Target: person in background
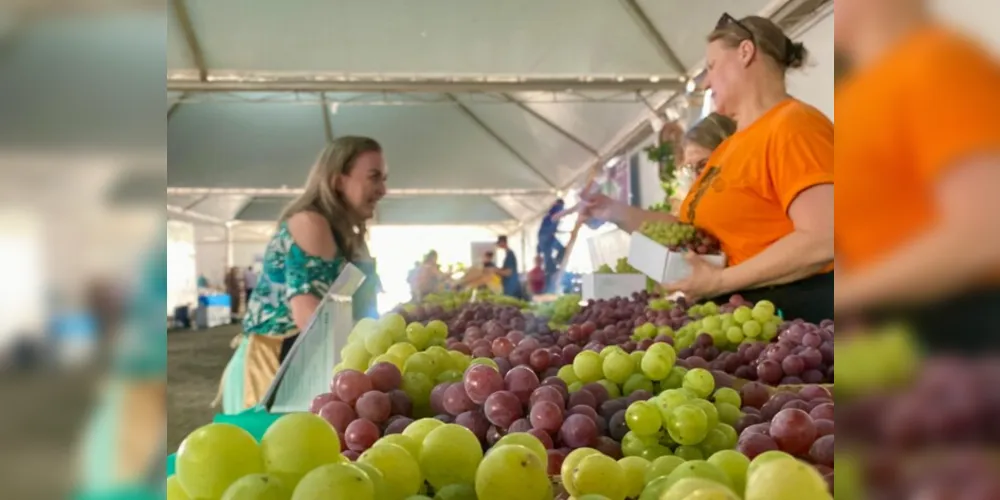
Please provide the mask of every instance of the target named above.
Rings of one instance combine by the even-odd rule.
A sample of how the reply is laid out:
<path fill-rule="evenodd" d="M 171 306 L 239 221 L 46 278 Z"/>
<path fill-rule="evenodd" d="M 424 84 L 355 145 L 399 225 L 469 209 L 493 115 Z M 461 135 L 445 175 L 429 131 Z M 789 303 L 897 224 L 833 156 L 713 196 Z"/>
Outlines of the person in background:
<path fill-rule="evenodd" d="M 716 112 L 713 112 L 701 120 L 684 134 L 682 144 L 682 155 L 683 163 L 679 165 L 676 173 L 680 185 L 677 193 L 670 201 L 672 213 L 676 218 L 680 213 L 680 207 L 691 186 L 692 182 L 699 177 L 706 165 L 709 158 L 716 148 L 737 131 L 737 124 L 730 118 Z"/>
<path fill-rule="evenodd" d="M 925 346 L 936 351 L 981 355 L 1000 347 L 1000 208 L 1000 120 L 1000 64 L 985 48 L 934 17 L 932 4 L 924 0 L 838 0 L 835 16 L 835 46 L 852 68 L 838 86 L 836 97 L 837 118 L 836 165 L 838 178 L 847 180 L 838 190 L 836 208 L 837 279 L 836 314 L 907 319 Z"/>
<path fill-rule="evenodd" d="M 548 284 L 549 288 L 555 288 L 555 284 L 552 281 L 563 259 L 565 251 L 565 246 L 557 239 L 558 225 L 558 221 L 554 216 L 564 210 L 565 206 L 564 200 L 560 198 L 556 200 L 542 219 L 538 232 L 538 239 L 537 250 L 538 254 L 542 256 Z"/>
<path fill-rule="evenodd" d="M 529 289 L 533 295 L 537 295 L 545 293 L 547 286 L 547 277 L 545 271 L 542 266 L 544 260 L 541 255 L 537 255 L 534 260 L 534 266 L 528 273 L 527 278 Z"/>
<path fill-rule="evenodd" d="M 258 403 L 272 381 L 282 360 L 287 356 L 299 333 L 305 330 L 325 295 L 348 263 L 358 267 L 367 277 L 353 296 L 353 321 L 377 315 L 376 304 L 379 281 L 366 242 L 366 223 L 373 217 L 377 204 L 386 194 L 387 169 L 380 144 L 368 137 L 343 136 L 328 144 L 312 167 L 302 194 L 290 203 L 280 216 L 277 229 L 267 247 L 263 261 L 263 272 L 251 296 L 243 322 L 244 333 L 236 338 L 237 349 L 223 375 L 217 402 L 222 401 L 225 414 L 236 413 Z"/>
<path fill-rule="evenodd" d="M 230 268 L 226 274 L 225 283 L 226 291 L 230 298 L 231 317 L 235 319 L 239 316 L 241 308 L 245 308 L 244 300 L 249 298 L 244 295 L 239 268 L 234 266 Z"/>
<path fill-rule="evenodd" d="M 258 276 L 252 266 L 248 266 L 243 274 L 243 281 L 245 292 L 245 298 L 248 304 L 253 290 L 257 287 Z"/>
<path fill-rule="evenodd" d="M 679 282 L 663 284 L 668 292 L 681 292 L 692 301 L 706 300 L 724 301 L 735 292 L 750 301 L 771 300 L 788 316 L 816 323 L 833 318 L 834 286 L 834 124 L 819 110 L 790 96 L 785 82 L 788 70 L 804 67 L 808 52 L 802 43 L 792 42 L 772 20 L 754 15 L 738 20 L 724 13 L 708 38 L 706 88 L 712 90 L 717 111 L 738 123 L 738 131 L 715 150 L 681 206 L 680 217 L 640 210 L 600 195 L 590 195 L 583 200 L 581 215 L 614 222 L 626 231 L 633 232 L 646 220 L 672 222 L 677 220 L 696 225 L 717 237 L 728 260 L 728 267 L 715 266 L 692 254 L 687 258 L 693 273 Z"/>
<path fill-rule="evenodd" d="M 204 274 L 200 274 L 197 279 L 197 287 L 200 289 L 205 289 L 209 288 L 210 284 L 209 280 L 208 279 Z"/>
<path fill-rule="evenodd" d="M 439 290 L 448 278 L 440 269 L 438 262 L 438 253 L 432 249 L 424 258 L 416 277 L 416 289 L 417 297 L 421 297 Z"/>
<path fill-rule="evenodd" d="M 519 276 L 517 259 L 514 253 L 508 246 L 508 239 L 506 235 L 500 235 L 497 240 L 496 244 L 498 249 L 504 250 L 505 256 L 502 265 L 498 271 L 502 281 L 504 295 L 506 295 L 517 298 L 522 298 L 523 294 Z"/>
<path fill-rule="evenodd" d="M 410 288 L 411 292 L 411 297 L 415 299 L 418 297 L 417 286 L 417 279 L 419 275 L 421 268 L 421 261 L 415 261 L 413 266 L 408 273 L 407 278 L 407 282 Z"/>

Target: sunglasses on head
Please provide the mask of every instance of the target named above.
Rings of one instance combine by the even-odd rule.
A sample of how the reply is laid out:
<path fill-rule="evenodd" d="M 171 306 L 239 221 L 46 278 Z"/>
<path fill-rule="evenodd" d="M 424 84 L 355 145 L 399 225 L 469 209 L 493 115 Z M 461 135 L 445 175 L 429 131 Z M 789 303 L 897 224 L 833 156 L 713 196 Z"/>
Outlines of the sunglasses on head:
<path fill-rule="evenodd" d="M 756 37 L 753 31 L 748 28 L 745 24 L 727 13 L 723 13 L 716 24 L 715 29 L 717 30 L 722 29 L 730 25 L 734 25 L 740 29 L 748 35 L 750 40 L 756 45 L 757 41 Z M 786 36 L 785 39 L 785 50 L 788 58 L 790 58 L 793 52 L 794 42 Z"/>

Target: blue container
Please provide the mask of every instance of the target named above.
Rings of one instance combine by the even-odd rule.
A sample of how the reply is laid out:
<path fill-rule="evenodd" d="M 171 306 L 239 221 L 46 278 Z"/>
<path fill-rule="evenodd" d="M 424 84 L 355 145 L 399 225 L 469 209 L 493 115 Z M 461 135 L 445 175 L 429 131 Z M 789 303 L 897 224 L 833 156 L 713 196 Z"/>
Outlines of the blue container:
<path fill-rule="evenodd" d="M 214 306 L 225 307 L 231 307 L 231 300 L 229 295 L 203 295 L 199 297 L 199 306 L 204 307 Z"/>

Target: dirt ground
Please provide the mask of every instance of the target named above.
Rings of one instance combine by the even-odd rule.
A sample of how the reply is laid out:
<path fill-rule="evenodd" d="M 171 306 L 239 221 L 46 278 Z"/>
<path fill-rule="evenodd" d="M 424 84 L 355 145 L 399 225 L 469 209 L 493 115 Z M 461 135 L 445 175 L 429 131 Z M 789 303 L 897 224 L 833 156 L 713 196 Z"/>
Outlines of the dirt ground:
<path fill-rule="evenodd" d="M 240 331 L 239 325 L 229 325 L 207 330 L 169 332 L 168 337 L 168 450 L 173 453 L 187 434 L 198 427 L 211 422 L 217 411 L 209 406 L 217 393 L 221 375 L 232 354 L 229 343 Z"/>

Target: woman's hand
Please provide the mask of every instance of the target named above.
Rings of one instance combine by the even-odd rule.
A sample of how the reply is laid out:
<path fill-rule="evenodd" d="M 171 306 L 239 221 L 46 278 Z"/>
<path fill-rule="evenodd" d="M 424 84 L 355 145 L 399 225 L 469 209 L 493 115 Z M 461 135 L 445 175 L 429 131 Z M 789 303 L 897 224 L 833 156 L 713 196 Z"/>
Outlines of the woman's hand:
<path fill-rule="evenodd" d="M 666 283 L 661 286 L 669 293 L 682 292 L 690 304 L 703 299 L 714 297 L 725 293 L 723 282 L 723 274 L 724 268 L 713 264 L 694 253 L 686 253 L 685 258 L 691 268 L 691 273 L 689 277 L 672 283 Z"/>
<path fill-rule="evenodd" d="M 553 220 L 558 220 L 576 211 L 583 222 L 594 219 L 610 222 L 618 224 L 625 218 L 627 208 L 619 201 L 613 199 L 603 194 L 598 193 L 588 195 L 582 198 L 578 204 L 570 208 L 557 213 L 553 215 Z"/>

